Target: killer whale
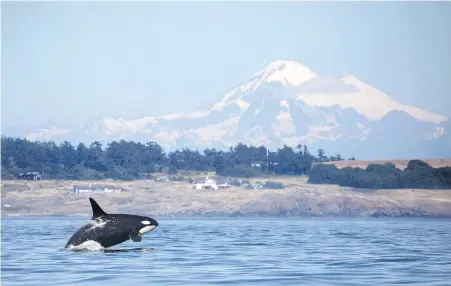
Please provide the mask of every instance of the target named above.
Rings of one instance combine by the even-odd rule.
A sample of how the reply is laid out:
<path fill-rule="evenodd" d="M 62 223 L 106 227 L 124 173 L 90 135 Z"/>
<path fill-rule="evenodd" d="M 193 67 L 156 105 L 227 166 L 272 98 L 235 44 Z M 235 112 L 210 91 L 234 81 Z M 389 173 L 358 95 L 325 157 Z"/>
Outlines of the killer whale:
<path fill-rule="evenodd" d="M 87 241 L 94 241 L 100 244 L 102 247 L 107 248 L 124 242 L 130 239 L 135 242 L 140 242 L 142 239 L 142 235 L 153 230 L 158 226 L 158 222 L 150 217 L 127 214 L 106 214 L 93 198 L 89 198 L 92 209 L 92 218 L 87 224 L 79 228 L 66 243 L 65 248 L 79 245 Z"/>

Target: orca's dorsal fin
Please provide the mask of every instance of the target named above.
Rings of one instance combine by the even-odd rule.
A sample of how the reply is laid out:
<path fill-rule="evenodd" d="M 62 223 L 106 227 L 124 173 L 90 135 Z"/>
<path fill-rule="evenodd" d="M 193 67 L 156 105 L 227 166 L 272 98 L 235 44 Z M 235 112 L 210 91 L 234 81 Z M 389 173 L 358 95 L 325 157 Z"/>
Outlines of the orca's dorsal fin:
<path fill-rule="evenodd" d="M 95 219 L 104 215 L 106 215 L 106 214 L 102 209 L 97 203 L 94 199 L 90 198 L 89 199 L 91 204 L 92 210 L 92 219 Z"/>

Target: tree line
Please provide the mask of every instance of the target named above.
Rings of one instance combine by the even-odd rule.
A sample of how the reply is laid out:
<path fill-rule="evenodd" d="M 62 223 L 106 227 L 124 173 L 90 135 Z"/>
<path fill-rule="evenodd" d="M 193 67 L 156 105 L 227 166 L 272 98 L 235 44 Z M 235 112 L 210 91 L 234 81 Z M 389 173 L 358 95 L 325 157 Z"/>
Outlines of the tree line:
<path fill-rule="evenodd" d="M 393 163 L 377 164 L 370 164 L 364 169 L 347 167 L 340 169 L 334 165 L 326 164 L 317 164 L 309 171 L 309 183 L 318 184 L 335 184 L 348 187 L 374 189 L 400 189 L 405 188 L 428 189 L 451 189 L 451 167 L 434 168 L 425 162 L 420 160 L 411 160 L 404 170 L 398 169 Z"/>
<path fill-rule="evenodd" d="M 174 174 L 182 170 L 197 171 L 214 171 L 219 175 L 250 178 L 266 174 L 291 175 L 299 175 L 308 173 L 314 162 L 340 161 L 344 160 L 339 154 L 327 157 L 324 149 L 319 149 L 316 156 L 311 155 L 306 145 L 299 145 L 295 148 L 284 146 L 274 151 L 269 150 L 263 146 L 249 146 L 241 143 L 225 151 L 213 149 L 206 149 L 202 151 L 186 148 L 167 153 L 155 142 L 144 143 L 124 140 L 110 142 L 104 146 L 100 142 L 96 141 L 88 145 L 81 143 L 74 145 L 66 141 L 57 145 L 54 141 L 31 141 L 21 138 L 1 137 L 1 151 L 2 179 L 12 179 L 20 173 L 36 171 L 42 173 L 42 178 L 55 179 L 102 179 L 109 178 L 123 180 L 130 180 L 149 177 L 152 173 L 163 172 Z"/>

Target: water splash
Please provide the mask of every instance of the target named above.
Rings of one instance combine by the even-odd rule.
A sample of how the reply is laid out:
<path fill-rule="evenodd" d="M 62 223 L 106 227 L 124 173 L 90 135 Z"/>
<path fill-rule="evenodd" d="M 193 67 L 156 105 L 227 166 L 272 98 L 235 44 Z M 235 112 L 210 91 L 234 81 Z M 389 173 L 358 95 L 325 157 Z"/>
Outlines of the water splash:
<path fill-rule="evenodd" d="M 81 251 L 95 252 L 98 251 L 104 251 L 105 249 L 101 244 L 95 241 L 89 240 L 75 246 L 74 245 L 70 245 L 66 248 L 65 248 L 61 250 L 72 251 L 76 251 L 74 252 Z"/>
<path fill-rule="evenodd" d="M 79 245 L 76 246 L 70 245 L 66 248 L 60 249 L 62 251 L 86 252 L 99 252 L 110 253 L 129 252 L 148 252 L 154 249 L 152 248 L 143 248 L 121 249 L 107 249 L 101 246 L 98 242 L 90 240 L 88 240 Z"/>

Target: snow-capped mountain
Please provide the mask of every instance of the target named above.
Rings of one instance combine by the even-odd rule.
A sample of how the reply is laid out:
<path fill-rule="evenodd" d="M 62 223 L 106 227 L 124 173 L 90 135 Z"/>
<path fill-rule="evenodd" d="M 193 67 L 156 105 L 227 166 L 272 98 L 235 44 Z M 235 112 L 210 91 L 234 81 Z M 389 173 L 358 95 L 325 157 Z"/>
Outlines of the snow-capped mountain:
<path fill-rule="evenodd" d="M 134 119 L 127 119 L 106 117 L 74 128 L 62 127 L 55 124 L 31 130 L 22 135 L 31 140 L 64 140 L 90 142 L 97 140 L 102 142 L 121 139 L 145 141 L 155 141 L 167 148 L 227 148 L 240 142 L 277 148 L 285 145 L 294 146 L 307 144 L 312 152 L 318 148 L 324 148 L 329 156 L 338 153 L 347 156 L 355 156 L 362 159 L 395 158 L 451 157 L 451 123 L 445 116 L 434 114 L 418 108 L 401 104 L 378 89 L 350 75 L 340 79 L 320 76 L 301 64 L 293 61 L 275 61 L 263 69 L 255 73 L 247 80 L 234 88 L 211 106 L 193 112 L 183 113 L 174 113 L 158 117 L 151 116 Z"/>

